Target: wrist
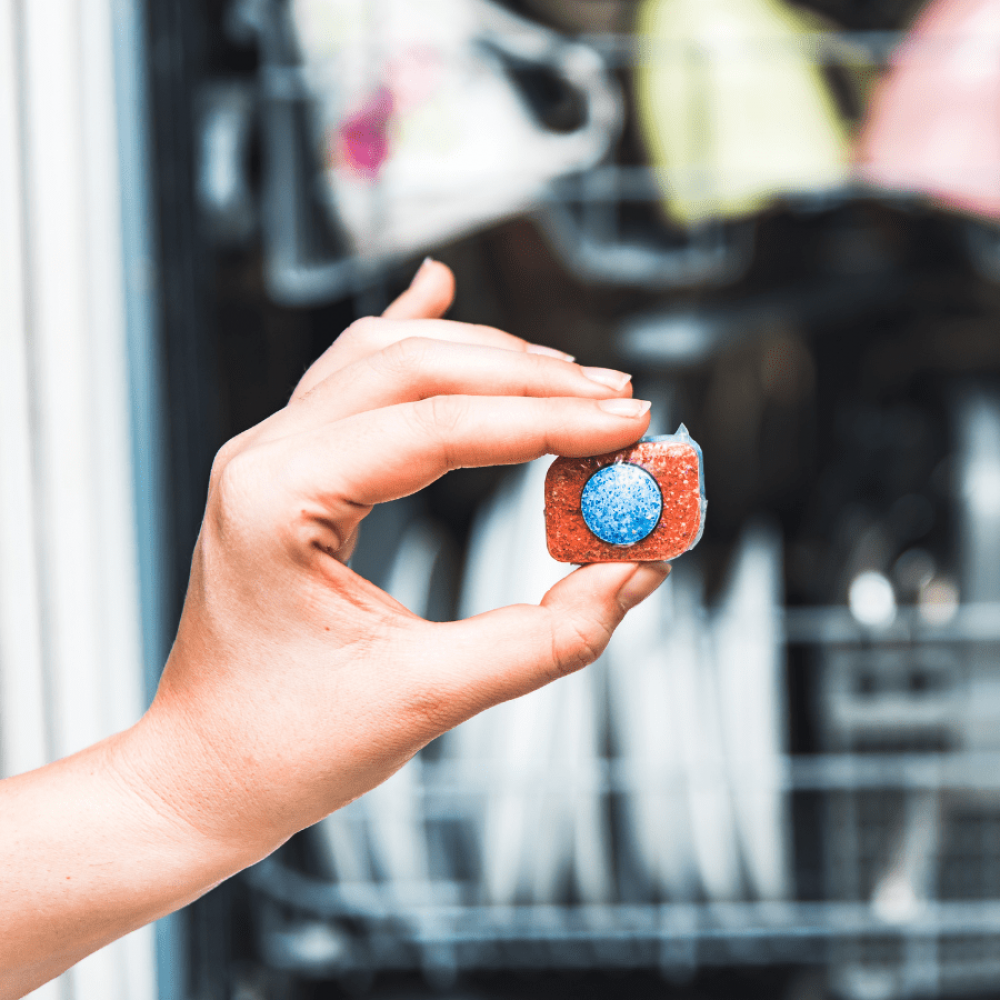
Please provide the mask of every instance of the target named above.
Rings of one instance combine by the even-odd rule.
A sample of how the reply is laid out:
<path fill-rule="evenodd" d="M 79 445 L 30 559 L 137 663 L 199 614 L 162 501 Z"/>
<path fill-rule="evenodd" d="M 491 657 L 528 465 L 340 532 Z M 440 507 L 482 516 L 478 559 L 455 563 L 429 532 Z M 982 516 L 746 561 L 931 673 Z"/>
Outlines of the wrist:
<path fill-rule="evenodd" d="M 199 859 L 202 876 L 215 883 L 258 861 L 278 847 L 289 836 L 253 820 L 246 790 L 233 777 L 233 767 L 194 722 L 166 709 L 157 701 L 136 725 L 115 737 L 108 746 L 113 772 L 134 799 L 160 829 L 164 841 L 178 844 L 183 852 Z"/>

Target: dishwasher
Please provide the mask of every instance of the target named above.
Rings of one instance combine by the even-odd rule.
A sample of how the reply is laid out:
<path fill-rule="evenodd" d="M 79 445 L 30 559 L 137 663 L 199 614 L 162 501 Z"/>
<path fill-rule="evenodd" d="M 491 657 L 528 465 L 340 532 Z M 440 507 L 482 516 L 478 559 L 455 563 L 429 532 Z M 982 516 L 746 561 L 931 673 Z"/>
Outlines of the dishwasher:
<path fill-rule="evenodd" d="M 883 0 L 592 0 L 427 0 L 239 0 L 194 4 L 150 5 L 151 107 L 157 162 L 163 352 L 167 383 L 183 403 L 169 414 L 176 602 L 180 600 L 211 455 L 221 443 L 282 405 L 304 368 L 354 319 L 382 311 L 428 253 L 452 266 L 459 287 L 452 318 L 487 324 L 633 374 L 637 394 L 653 401 L 651 433 L 672 433 L 682 422 L 705 451 L 707 532 L 588 670 L 483 715 L 432 743 L 391 779 L 189 908 L 183 919 L 187 996 L 202 997 L 772 996 L 853 1000 L 994 995 L 1000 978 L 1000 240 L 989 192 L 958 196 L 929 183 L 891 123 L 941 122 L 954 25 L 959 4 Z M 543 546 L 543 460 L 520 468 L 456 471 L 419 495 L 375 509 L 351 565 L 420 616 L 442 621 L 540 597 L 562 574 Z M 991 91 L 997 3 L 979 2 L 978 86 Z"/>

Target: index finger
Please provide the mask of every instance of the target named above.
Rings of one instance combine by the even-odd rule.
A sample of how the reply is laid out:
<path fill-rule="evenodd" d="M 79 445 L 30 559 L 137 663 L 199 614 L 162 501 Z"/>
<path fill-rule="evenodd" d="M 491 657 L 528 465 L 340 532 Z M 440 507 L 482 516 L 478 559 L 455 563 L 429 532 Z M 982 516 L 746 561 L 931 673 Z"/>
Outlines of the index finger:
<path fill-rule="evenodd" d="M 318 547 L 335 551 L 373 505 L 412 494 L 455 468 L 522 463 L 547 454 L 577 456 L 594 455 L 617 450 L 639 439 L 648 426 L 648 401 L 618 398 L 604 399 L 464 396 L 450 395 L 390 406 L 376 411 L 352 416 L 298 436 L 293 450 L 288 437 L 275 444 L 283 450 L 283 474 L 274 478 L 293 499 L 299 512 L 315 511 L 306 518 L 323 532 L 336 531 L 338 538 Z"/>

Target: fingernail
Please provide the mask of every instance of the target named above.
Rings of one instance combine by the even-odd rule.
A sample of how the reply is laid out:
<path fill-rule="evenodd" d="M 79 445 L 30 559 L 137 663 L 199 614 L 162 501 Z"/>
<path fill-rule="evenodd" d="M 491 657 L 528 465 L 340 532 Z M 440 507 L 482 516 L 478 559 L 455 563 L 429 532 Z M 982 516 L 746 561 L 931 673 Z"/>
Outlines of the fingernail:
<path fill-rule="evenodd" d="M 553 348 L 542 345 L 532 344 L 528 344 L 525 352 L 557 358 L 565 361 L 572 362 L 575 360 L 575 356 Z"/>
<path fill-rule="evenodd" d="M 635 399 L 620 399 L 616 398 L 597 401 L 597 406 L 608 413 L 633 419 L 641 417 L 650 409 L 651 403 L 645 400 Z"/>
<path fill-rule="evenodd" d="M 582 367 L 581 372 L 590 380 L 617 391 L 621 391 L 631 379 L 631 375 L 618 371 L 604 368 Z"/>
<path fill-rule="evenodd" d="M 670 573 L 671 567 L 669 563 L 664 561 L 641 563 L 636 571 L 621 588 L 618 594 L 618 601 L 625 610 L 633 608 L 653 593 L 663 582 Z"/>
<path fill-rule="evenodd" d="M 411 280 L 410 286 L 412 288 L 434 263 L 434 259 L 428 255 L 424 259 Z"/>

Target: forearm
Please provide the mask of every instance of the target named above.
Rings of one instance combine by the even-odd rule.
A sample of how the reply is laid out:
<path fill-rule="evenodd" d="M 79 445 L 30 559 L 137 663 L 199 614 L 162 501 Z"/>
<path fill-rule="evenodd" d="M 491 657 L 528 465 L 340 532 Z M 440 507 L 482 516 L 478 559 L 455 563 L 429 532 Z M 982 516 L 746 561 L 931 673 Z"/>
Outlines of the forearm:
<path fill-rule="evenodd" d="M 111 941 L 184 905 L 257 858 L 203 835 L 167 806 L 158 804 L 155 789 L 138 790 L 121 762 L 137 754 L 157 753 L 146 728 L 141 725 L 47 767 L 0 782 L 0 1000 L 20 997 Z M 192 782 L 191 797 L 199 795 Z"/>

